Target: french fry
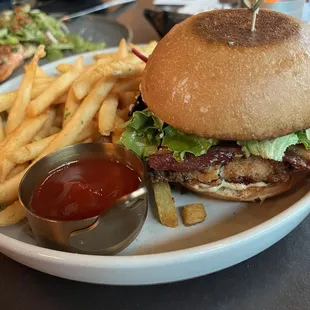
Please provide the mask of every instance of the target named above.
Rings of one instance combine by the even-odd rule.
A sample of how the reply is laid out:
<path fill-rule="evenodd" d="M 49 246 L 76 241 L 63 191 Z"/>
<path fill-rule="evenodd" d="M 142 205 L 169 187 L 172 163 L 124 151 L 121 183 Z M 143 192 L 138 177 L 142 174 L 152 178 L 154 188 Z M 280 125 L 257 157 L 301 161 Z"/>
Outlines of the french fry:
<path fill-rule="evenodd" d="M 57 134 L 46 138 L 39 141 L 34 142 L 22 147 L 15 151 L 7 154 L 8 158 L 12 161 L 19 165 L 13 169 L 21 168 L 23 163 L 33 160 L 37 158 L 40 153 L 49 145 L 57 136 Z M 2 203 L 15 199 L 14 193 L 17 192 L 16 186 L 18 187 L 17 181 L 21 179 L 23 175 L 27 170 L 26 168 L 17 175 L 12 176 L 12 178 L 2 183 L 3 187 L 0 183 L 0 203 Z M 90 123 L 86 128 L 76 139 L 75 143 L 85 140 L 90 139 L 96 131 L 92 123 Z M 8 193 L 4 193 L 5 190 Z M 13 173 L 14 170 L 10 172 Z M 15 179 L 18 177 L 20 179 Z M 35 160 L 34 163 L 37 161 Z"/>
<path fill-rule="evenodd" d="M 1 114 L 0 116 L 0 141 L 3 141 L 5 137 L 4 129 L 3 126 L 3 122 Z"/>
<path fill-rule="evenodd" d="M 81 101 L 80 100 L 76 98 L 73 87 L 71 87 L 69 91 L 67 99 L 65 105 L 63 120 L 63 124 L 62 122 L 63 127 L 69 122 L 76 111 L 80 105 Z"/>
<path fill-rule="evenodd" d="M 199 204 L 192 204 L 184 206 L 182 212 L 182 216 L 183 222 L 185 226 L 191 226 L 200 223 L 204 221 L 207 215 L 203 204 L 197 203 Z"/>
<path fill-rule="evenodd" d="M 73 84 L 72 88 L 74 89 L 74 93 L 77 99 L 82 100 L 89 92 L 91 88 L 85 88 L 85 85 L 89 85 L 85 81 L 89 80 L 92 73 L 99 64 L 99 62 L 89 65 L 87 68 L 86 67 L 79 77 Z M 94 85 L 96 81 L 94 82 L 90 82 L 94 84 L 90 85 L 92 86 Z"/>
<path fill-rule="evenodd" d="M 6 179 L 9 174 L 14 168 L 16 166 L 15 163 L 12 162 L 6 158 L 5 158 L 1 161 L 0 166 L 0 182 L 2 182 Z"/>
<path fill-rule="evenodd" d="M 47 120 L 48 114 L 46 113 L 34 118 L 30 119 L 26 119 L 9 137 L 7 141 L 2 148 L 0 156 L 0 182 L 3 182 L 11 170 L 14 168 L 15 164 L 6 158 L 7 154 L 25 145 L 31 141 L 34 136 L 42 127 L 44 123 Z"/>
<path fill-rule="evenodd" d="M 170 227 L 177 227 L 178 225 L 178 218 L 175 205 L 171 194 L 170 186 L 168 182 L 158 182 L 160 183 L 155 183 L 153 184 L 154 196 L 157 207 L 159 219 L 161 223 L 165 226 Z"/>
<path fill-rule="evenodd" d="M 144 63 L 132 63 L 121 61 L 115 61 L 108 64 L 101 64 L 97 67 L 95 69 L 92 75 L 92 79 L 99 75 L 100 77 L 104 76 L 107 77 L 112 76 L 119 77 L 123 77 L 140 76 L 143 72 L 145 65 Z"/>
<path fill-rule="evenodd" d="M 45 138 L 28 144 L 22 147 L 7 154 L 7 159 L 16 164 L 22 164 L 33 160 L 38 157 L 40 153 L 42 153 L 44 149 L 48 147 L 53 140 L 57 137 L 57 133 Z M 87 127 L 77 138 L 74 142 L 75 143 L 79 142 L 83 140 L 89 139 L 93 136 L 96 131 L 95 127 L 91 122 Z M 15 169 L 21 165 L 14 167 Z"/>
<path fill-rule="evenodd" d="M 9 206 L 4 209 L 5 210 L 0 211 L 0 226 L 3 227 L 15 224 L 19 222 L 25 218 L 26 214 L 24 209 L 19 201 L 16 201 L 16 202 Z"/>
<path fill-rule="evenodd" d="M 48 77 L 48 74 L 39 66 L 37 66 L 36 71 L 36 78 Z"/>
<path fill-rule="evenodd" d="M 118 56 L 118 52 L 114 52 L 116 53 L 102 53 L 93 55 L 93 59 L 98 61 L 99 60 L 105 59 L 109 59 L 109 61 L 111 61 L 116 60 Z"/>
<path fill-rule="evenodd" d="M 58 98 L 66 92 L 67 92 L 74 81 L 81 73 L 83 69 L 82 58 L 83 57 L 79 57 L 74 65 L 74 69 L 62 75 L 58 78 L 41 94 L 38 97 L 31 101 L 28 107 L 27 112 L 29 116 L 36 116 L 40 114 L 45 110 Z"/>
<path fill-rule="evenodd" d="M 83 131 L 78 135 L 74 142 L 75 143 L 79 143 L 79 142 L 89 138 L 93 138 L 94 137 L 97 132 L 98 134 L 97 124 L 95 122 L 91 122 L 91 123 L 87 125 Z"/>
<path fill-rule="evenodd" d="M 55 109 L 51 109 L 47 111 L 47 118 L 43 125 L 39 131 L 35 136 L 33 140 L 36 141 L 43 139 L 50 135 L 50 131 L 53 125 L 55 117 L 56 117 L 56 111 Z"/>
<path fill-rule="evenodd" d="M 60 73 L 62 74 L 67 72 L 71 70 L 72 70 L 73 66 L 74 65 L 66 63 L 62 63 L 58 65 L 57 64 L 56 70 Z M 93 64 L 89 64 L 89 65 L 84 66 L 84 68 L 88 68 L 88 67 Z"/>
<path fill-rule="evenodd" d="M 24 122 L 5 139 L 1 143 L 1 150 L 0 157 L 4 155 L 8 152 L 12 150 L 16 149 L 26 144 L 31 141 L 34 136 L 42 127 L 44 123 L 47 119 L 49 114 L 48 113 L 44 113 L 35 118 L 29 118 L 23 121 Z"/>
<path fill-rule="evenodd" d="M 13 91 L 9 92 L 0 94 L 0 112 L 6 111 L 10 109 L 13 105 L 17 97 L 17 91 Z M 51 83 L 50 82 L 46 82 L 44 83 L 40 83 L 38 84 L 34 83 L 31 94 L 31 99 L 34 99 L 46 89 L 48 88 Z"/>
<path fill-rule="evenodd" d="M 34 84 L 31 95 L 31 100 L 35 99 L 36 98 L 48 88 L 51 84 L 51 82 L 46 82 L 44 83 Z"/>
<path fill-rule="evenodd" d="M 108 63 L 112 61 L 123 60 L 124 60 L 129 56 L 129 52 L 126 40 L 124 39 L 125 38 L 121 39 L 118 47 L 118 51 L 115 53 L 103 53 L 94 55 L 93 58 L 98 61 L 101 61 L 101 63 Z"/>
<path fill-rule="evenodd" d="M 78 81 L 73 85 L 75 94 L 77 98 L 82 99 L 88 94 L 92 87 L 100 78 L 105 77 L 110 77 L 114 76 L 117 77 L 136 76 L 140 76 L 144 70 L 145 64 L 143 63 L 135 64 L 131 64 L 126 62 L 120 61 L 115 61 L 108 64 L 102 63 L 98 65 L 88 73 L 83 80 Z"/>
<path fill-rule="evenodd" d="M 141 77 L 135 78 L 129 77 L 131 78 L 125 78 L 120 80 L 117 84 L 113 90 L 113 92 L 120 94 L 126 92 L 135 92 L 139 91 L 139 87 L 141 82 Z"/>
<path fill-rule="evenodd" d="M 13 177 L 4 181 L 5 182 L 0 183 L 0 204 L 11 202 L 17 199 L 18 195 L 18 190 L 19 184 L 23 176 L 26 171 L 26 169 L 14 177 Z"/>
<path fill-rule="evenodd" d="M 112 139 L 112 143 L 116 144 L 119 141 L 120 137 L 125 130 L 124 128 L 120 128 L 120 124 L 121 126 L 125 121 L 117 114 L 115 118 L 114 127 L 114 129 L 112 133 L 111 132 Z"/>
<path fill-rule="evenodd" d="M 11 133 L 8 135 L 7 134 L 1 142 L 0 140 L 0 148 L 1 150 L 10 139 L 13 135 L 14 133 L 15 132 Z"/>
<path fill-rule="evenodd" d="M 150 41 L 146 46 L 142 47 L 142 52 L 145 56 L 149 57 L 152 54 L 158 43 L 157 41 Z"/>
<path fill-rule="evenodd" d="M 118 106 L 118 97 L 114 94 L 110 94 L 104 101 L 99 111 L 99 120 L 98 118 L 99 132 L 104 136 L 109 136 L 112 131 L 113 131 L 117 108 Z"/>
<path fill-rule="evenodd" d="M 56 66 L 56 70 L 60 73 L 65 73 L 73 69 L 73 65 L 72 64 L 62 63 Z"/>
<path fill-rule="evenodd" d="M 36 85 L 44 84 L 48 84 L 46 83 L 50 84 L 56 80 L 58 78 L 56 77 L 51 77 L 47 76 L 49 77 L 43 77 L 35 78 L 35 81 L 34 81 Z"/>
<path fill-rule="evenodd" d="M 127 58 L 129 54 L 127 43 L 125 39 L 123 37 L 120 42 L 118 48 L 117 55 L 116 55 L 118 60 L 122 60 Z"/>
<path fill-rule="evenodd" d="M 15 150 L 7 154 L 7 158 L 12 162 L 16 164 L 22 164 L 35 159 L 56 137 L 57 134 L 55 134 L 40 140 L 30 143 Z"/>
<path fill-rule="evenodd" d="M 19 164 L 13 168 L 9 174 L 8 173 L 7 179 L 13 178 L 14 177 L 23 171 L 28 167 L 29 163 L 25 162 L 26 163 Z"/>
<path fill-rule="evenodd" d="M 116 83 L 116 79 L 114 78 L 109 79 L 103 78 L 98 81 L 96 85 L 82 103 L 71 119 L 63 129 L 46 149 L 39 155 L 38 159 L 55 150 L 59 148 L 67 146 L 73 144 L 79 135 L 91 122 L 93 118 L 99 109 L 102 103 Z"/>
<path fill-rule="evenodd" d="M 11 91 L 13 92 L 9 92 L 0 94 L 0 112 L 6 111 L 7 110 L 11 108 L 13 104 L 16 99 L 17 93 L 17 91 Z"/>
<path fill-rule="evenodd" d="M 25 74 L 20 87 L 17 93 L 16 99 L 9 113 L 5 129 L 6 134 L 10 133 L 22 123 L 25 118 L 27 108 L 31 100 L 31 96 L 32 88 L 36 74 L 36 70 L 39 59 L 44 57 L 46 54 L 44 50 L 44 45 L 40 45 L 37 50 L 33 58 L 29 64 L 25 66 Z"/>

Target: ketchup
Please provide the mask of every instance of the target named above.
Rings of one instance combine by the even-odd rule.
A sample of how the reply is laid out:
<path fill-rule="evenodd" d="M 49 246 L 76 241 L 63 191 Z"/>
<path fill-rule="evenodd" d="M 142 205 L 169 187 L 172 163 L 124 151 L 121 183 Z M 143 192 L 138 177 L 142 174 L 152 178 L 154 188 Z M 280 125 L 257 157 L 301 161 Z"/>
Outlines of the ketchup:
<path fill-rule="evenodd" d="M 54 170 L 39 184 L 35 188 L 30 201 L 30 208 L 36 215 L 53 220 L 78 220 L 96 216 L 114 204 L 119 198 L 136 190 L 139 186 L 141 181 L 137 173 L 126 165 L 100 157 L 88 158 L 73 162 Z"/>

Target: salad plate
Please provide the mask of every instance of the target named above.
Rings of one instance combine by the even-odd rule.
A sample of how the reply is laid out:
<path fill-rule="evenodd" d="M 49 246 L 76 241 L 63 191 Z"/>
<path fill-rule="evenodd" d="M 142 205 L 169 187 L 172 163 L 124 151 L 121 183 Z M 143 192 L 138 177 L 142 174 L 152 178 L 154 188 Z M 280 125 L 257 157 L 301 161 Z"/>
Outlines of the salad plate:
<path fill-rule="evenodd" d="M 16 53 L 24 59 L 20 63 L 12 64 L 14 67 L 13 75 L 4 78 L 17 76 L 23 73 L 23 66 L 24 61 L 28 61 L 39 44 L 44 44 L 46 49 L 47 55 L 41 60 L 40 64 L 45 64 L 74 54 L 101 49 L 105 47 L 117 46 L 120 40 L 124 37 L 129 43 L 132 39 L 132 31 L 128 25 L 121 24 L 104 16 L 96 14 L 91 14 L 74 19 L 64 23 L 58 21 L 59 15 L 49 15 L 39 10 L 31 10 L 27 5 L 19 9 L 22 11 L 8 11 L 0 12 L 0 23 L 6 25 L 0 32 L 0 46 L 12 46 L 12 53 Z M 3 81 L 1 74 L 0 69 L 0 80 Z"/>
<path fill-rule="evenodd" d="M 310 186 L 310 181 L 306 179 L 292 190 L 281 196 L 259 203 L 226 202 L 210 198 L 203 198 L 197 195 L 189 193 L 180 193 L 175 189 L 173 193 L 177 208 L 190 203 L 203 203 L 207 213 L 207 217 L 204 222 L 190 227 L 183 226 L 179 218 L 180 225 L 176 228 L 170 228 L 160 224 L 157 217 L 156 209 L 151 206 L 145 223 L 141 232 L 131 245 L 116 256 L 86 255 L 57 251 L 37 246 L 31 235 L 27 221 L 23 221 L 18 224 L 0 229 L 0 251 L 20 263 L 40 271 L 63 278 L 85 282 L 115 285 L 138 285 L 164 283 L 189 279 L 218 271 L 239 263 L 255 255 L 268 248 L 291 232 L 310 212 L 310 197 L 308 193 Z M 73 63 L 78 56 L 72 56 L 65 59 L 44 65 L 42 68 L 50 75 L 56 74 L 56 67 L 60 62 Z M 20 76 L 6 82 L 0 86 L 0 92 L 10 91 L 17 88 L 21 80 Z M 83 53 L 85 63 L 92 63 L 92 55 L 98 52 Z M 113 52 L 117 49 L 105 49 L 104 52 Z"/>

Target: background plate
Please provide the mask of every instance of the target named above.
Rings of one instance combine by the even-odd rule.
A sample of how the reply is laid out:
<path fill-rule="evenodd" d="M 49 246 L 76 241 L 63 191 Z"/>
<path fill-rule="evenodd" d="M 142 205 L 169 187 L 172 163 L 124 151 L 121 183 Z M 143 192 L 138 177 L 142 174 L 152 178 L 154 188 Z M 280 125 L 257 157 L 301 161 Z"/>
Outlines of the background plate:
<path fill-rule="evenodd" d="M 127 41 L 131 41 L 133 36 L 131 29 L 128 25 L 123 25 L 115 21 L 109 19 L 103 16 L 97 15 L 89 15 L 74 19 L 71 21 L 66 23 L 71 33 L 75 33 L 80 35 L 86 39 L 95 42 L 105 42 L 107 47 L 118 46 L 120 40 L 124 37 Z M 23 65 L 15 70 L 11 77 L 12 78 L 17 76 L 23 73 Z M 41 65 L 50 62 L 44 58 L 41 62 Z M 65 52 L 66 58 L 74 53 Z"/>
<path fill-rule="evenodd" d="M 206 199 L 196 195 L 187 193 L 182 195 L 175 191 L 174 195 L 177 207 L 194 202 L 201 202 L 205 205 L 208 215 L 207 219 L 202 223 L 191 227 L 184 227 L 179 217 L 179 228 L 168 228 L 158 223 L 156 210 L 150 208 L 147 219 L 140 235 L 128 248 L 118 255 L 114 257 L 82 255 L 56 251 L 36 246 L 34 241 L 29 234 L 29 228 L 26 221 L 14 226 L 0 229 L 0 251 L 6 255 L 23 264 L 46 273 L 73 280 L 96 283 L 127 285 L 150 284 L 177 281 L 191 278 L 214 272 L 236 264 L 264 250 L 282 238 L 298 225 L 310 213 L 310 196 L 308 192 L 310 188 L 310 181 L 306 180 L 287 193 L 277 198 L 271 199 L 261 204 L 227 202 L 214 199 Z M 77 56 L 73 56 L 64 60 L 45 65 L 44 70 L 51 74 L 56 74 L 55 66 L 59 63 L 64 62 L 73 63 Z M 18 77 L 0 86 L 0 93 L 17 88 L 21 78 Z M 85 63 L 91 63 L 93 52 L 85 54 Z"/>

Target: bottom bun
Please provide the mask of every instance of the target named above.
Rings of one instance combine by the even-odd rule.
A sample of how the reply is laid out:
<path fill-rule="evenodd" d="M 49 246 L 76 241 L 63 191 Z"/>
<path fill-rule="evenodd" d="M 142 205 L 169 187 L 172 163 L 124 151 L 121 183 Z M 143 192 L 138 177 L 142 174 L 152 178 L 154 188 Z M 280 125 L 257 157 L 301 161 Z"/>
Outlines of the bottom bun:
<path fill-rule="evenodd" d="M 291 177 L 290 181 L 283 183 L 270 184 L 258 183 L 258 187 L 253 184 L 245 185 L 230 183 L 225 183 L 230 185 L 228 187 L 224 185 L 223 186 L 211 187 L 200 186 L 196 184 L 192 185 L 190 183 L 182 184 L 185 187 L 193 191 L 203 195 L 215 197 L 221 199 L 233 201 L 262 201 L 268 198 L 276 196 L 285 192 L 289 190 L 308 175 L 308 172 L 296 172 Z M 238 187 L 243 189 L 233 189 L 234 185 Z"/>

